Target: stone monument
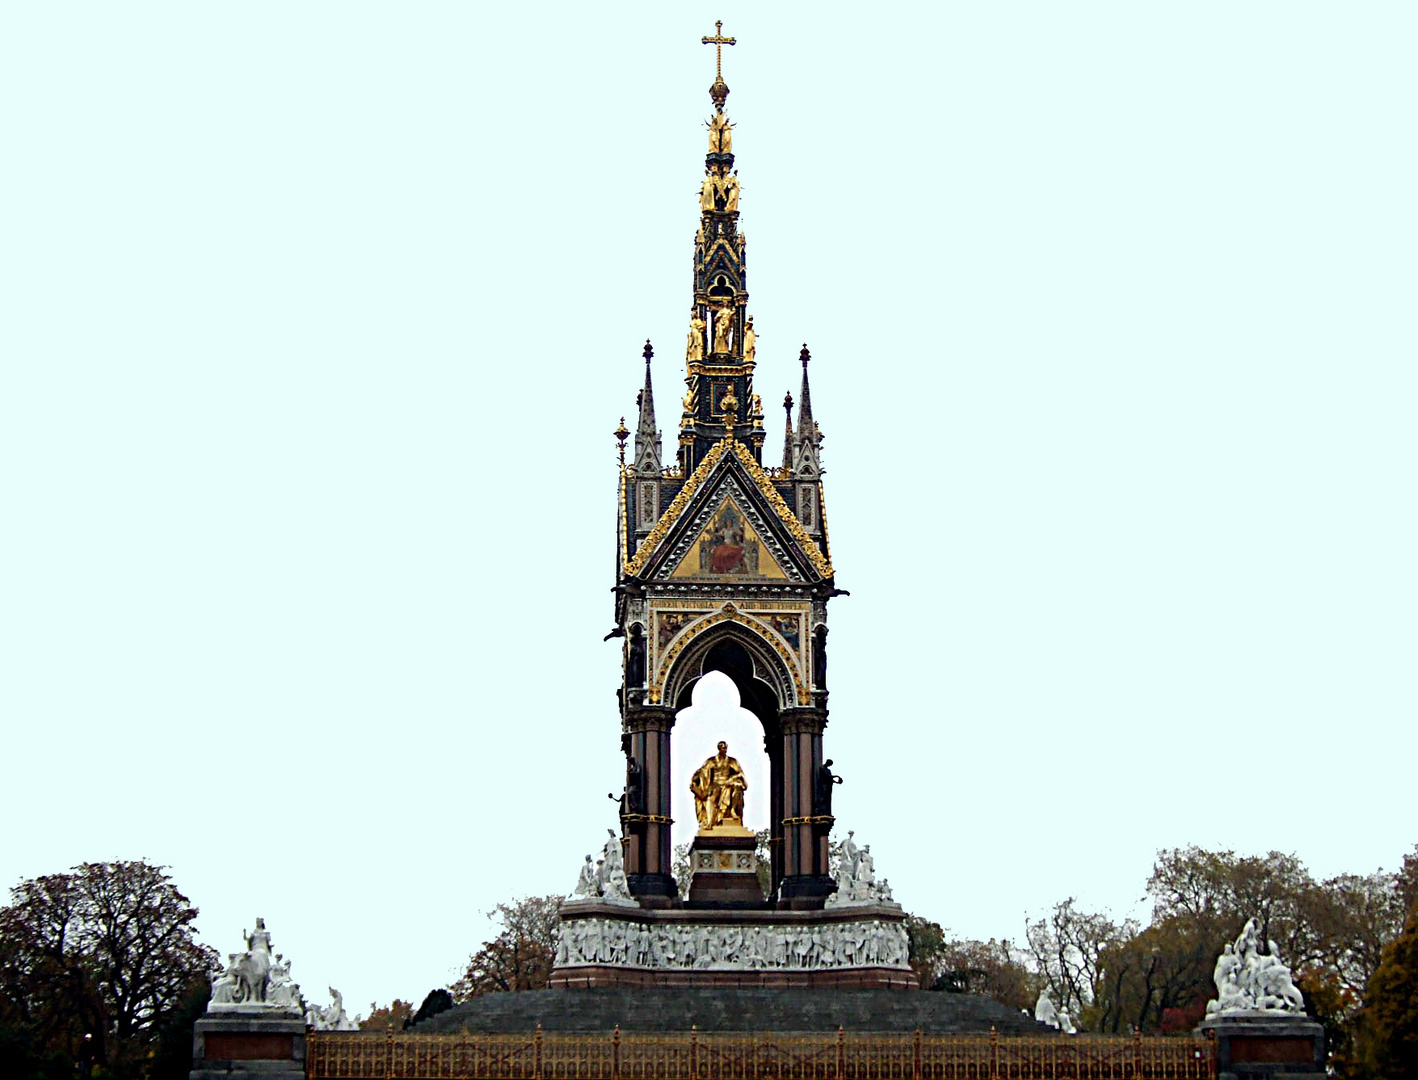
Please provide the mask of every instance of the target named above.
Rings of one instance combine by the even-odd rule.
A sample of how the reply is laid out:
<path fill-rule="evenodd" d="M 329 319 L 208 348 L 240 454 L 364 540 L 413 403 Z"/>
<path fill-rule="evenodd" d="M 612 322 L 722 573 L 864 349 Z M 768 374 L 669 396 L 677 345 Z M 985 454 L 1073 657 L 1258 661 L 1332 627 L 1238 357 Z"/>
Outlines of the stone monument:
<path fill-rule="evenodd" d="M 213 978 L 211 999 L 205 1014 L 195 1025 L 192 1080 L 240 1080 L 245 1077 L 267 1080 L 294 1080 L 305 1077 L 306 1010 L 298 985 L 291 980 L 289 961 L 271 951 L 271 936 L 262 918 L 255 919 L 255 928 L 245 936 L 246 952 L 230 953 L 227 968 Z"/>
<path fill-rule="evenodd" d="M 551 986 L 918 987 L 906 960 L 905 915 L 875 867 L 870 849 L 852 838 L 833 845 L 832 793 L 841 780 L 823 754 L 828 715 L 827 606 L 838 595 L 823 509 L 821 429 L 812 411 L 806 345 L 802 350 L 796 431 L 790 414 L 781 463 L 765 459 L 762 403 L 753 381 L 770 363 L 756 354 L 759 335 L 749 311 L 745 238 L 739 227 L 741 198 L 721 51 L 735 42 L 719 29 L 704 41 L 718 49 L 709 144 L 697 193 L 690 323 L 676 461 L 666 469 L 655 411 L 648 342 L 633 455 L 622 454 L 618 491 L 614 638 L 623 644 L 619 741 L 625 764 L 619 828 L 596 863 L 587 855 L 572 895 L 564 902 Z M 762 727 L 767 821 L 744 821 L 745 770 L 724 741 L 691 775 L 698 827 L 692 839 L 686 899 L 674 877 L 670 779 L 676 714 L 690 705 L 695 681 L 714 670 L 727 676 Z M 759 882 L 756 827 L 769 833 L 767 887 Z M 734 746 L 740 757 L 758 748 Z"/>
<path fill-rule="evenodd" d="M 1301 993 L 1294 985 L 1290 969 L 1282 962 L 1274 942 L 1264 942 L 1258 921 L 1252 917 L 1234 943 L 1227 943 L 1213 971 L 1217 997 L 1207 1004 L 1206 1015 L 1198 1030 L 1216 1034 L 1218 1076 L 1223 1080 L 1243 1080 L 1254 1077 L 1282 1077 L 1286 1080 L 1317 1080 L 1325 1075 L 1325 1039 L 1322 1025 L 1306 1016 Z"/>

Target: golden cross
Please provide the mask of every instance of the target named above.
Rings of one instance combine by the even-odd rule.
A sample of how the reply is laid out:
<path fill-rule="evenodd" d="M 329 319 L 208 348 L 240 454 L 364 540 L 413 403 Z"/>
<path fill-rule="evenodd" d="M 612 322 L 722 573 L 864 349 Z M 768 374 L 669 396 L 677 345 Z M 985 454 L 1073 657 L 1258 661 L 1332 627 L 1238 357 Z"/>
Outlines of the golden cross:
<path fill-rule="evenodd" d="M 716 35 L 712 37 L 706 36 L 702 37 L 702 44 L 714 44 L 716 48 L 716 79 L 721 79 L 721 54 L 723 45 L 734 45 L 737 40 L 733 37 L 723 37 L 722 32 L 722 20 L 716 20 Z"/>

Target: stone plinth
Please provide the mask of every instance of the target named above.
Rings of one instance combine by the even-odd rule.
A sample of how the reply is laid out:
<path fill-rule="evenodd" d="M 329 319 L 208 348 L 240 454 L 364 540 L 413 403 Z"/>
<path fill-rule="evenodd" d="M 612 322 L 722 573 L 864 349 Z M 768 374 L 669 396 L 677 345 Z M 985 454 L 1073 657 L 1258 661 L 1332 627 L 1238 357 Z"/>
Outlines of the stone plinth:
<path fill-rule="evenodd" d="M 1206 1018 L 1198 1028 L 1200 1032 L 1213 1031 L 1216 1038 L 1218 1080 L 1250 1080 L 1254 1078 L 1282 1078 L 1286 1080 L 1321 1080 L 1325 1075 L 1325 1044 L 1323 1026 L 1302 1014 L 1258 1012 L 1219 1014 Z"/>
<path fill-rule="evenodd" d="M 550 984 L 553 988 L 662 987 L 809 988 L 918 990 L 920 984 L 908 965 L 904 910 L 895 903 L 862 904 L 825 911 L 789 911 L 780 909 L 718 906 L 712 908 L 637 909 L 590 899 L 563 903 L 559 938 Z"/>
<path fill-rule="evenodd" d="M 722 828 L 711 832 L 702 832 L 693 839 L 689 854 L 691 874 L 688 902 L 690 906 L 705 905 L 750 906 L 761 907 L 766 901 L 757 875 L 755 835 L 750 830 Z"/>
<path fill-rule="evenodd" d="M 303 1080 L 305 1073 L 306 1027 L 303 1017 L 287 1013 L 272 1015 L 273 1010 L 256 1008 L 249 1010 L 230 1010 L 218 1015 L 208 1014 L 196 1022 L 194 1029 L 194 1061 L 189 1080 Z"/>

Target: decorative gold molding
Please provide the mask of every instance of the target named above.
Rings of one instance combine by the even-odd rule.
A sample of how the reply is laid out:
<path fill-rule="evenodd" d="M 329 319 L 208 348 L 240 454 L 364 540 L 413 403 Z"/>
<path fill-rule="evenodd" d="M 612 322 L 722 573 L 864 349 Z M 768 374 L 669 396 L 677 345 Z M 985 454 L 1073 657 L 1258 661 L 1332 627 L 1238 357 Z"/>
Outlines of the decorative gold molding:
<path fill-rule="evenodd" d="M 727 449 L 733 437 L 729 436 L 714 445 L 677 494 L 637 550 L 633 558 L 628 558 L 623 570 L 625 576 L 637 576 L 654 550 L 663 539 L 671 526 L 677 519 L 690 499 L 702 484 Z"/>
<path fill-rule="evenodd" d="M 731 600 L 714 612 L 682 629 L 662 656 L 657 659 L 655 677 L 651 685 L 648 697 L 651 704 L 660 704 L 666 678 L 675 661 L 688 645 L 714 626 L 725 621 L 737 622 L 751 630 L 783 660 L 792 678 L 796 702 L 808 702 L 809 694 L 802 669 L 801 658 L 792 653 L 780 636 L 767 625 L 739 608 Z"/>
<path fill-rule="evenodd" d="M 833 577 L 833 570 L 828 560 L 817 544 L 807 533 L 794 513 L 774 487 L 766 472 L 754 459 L 746 447 L 741 442 L 735 442 L 734 447 L 736 454 L 751 476 L 764 496 L 801 546 L 807 557 L 822 578 Z"/>

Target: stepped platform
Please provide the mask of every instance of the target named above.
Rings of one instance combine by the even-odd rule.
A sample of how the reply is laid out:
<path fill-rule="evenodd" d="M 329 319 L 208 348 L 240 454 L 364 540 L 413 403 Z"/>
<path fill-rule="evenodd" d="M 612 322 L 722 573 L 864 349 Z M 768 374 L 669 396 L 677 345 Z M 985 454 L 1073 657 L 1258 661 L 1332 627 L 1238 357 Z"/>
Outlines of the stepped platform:
<path fill-rule="evenodd" d="M 682 1032 L 694 1027 L 705 1033 L 734 1032 L 817 1033 L 838 1031 L 859 1032 L 944 1034 L 987 1033 L 993 1028 L 1002 1035 L 1054 1035 L 1058 1032 L 1021 1011 L 977 995 L 946 992 L 699 987 L 615 988 L 570 990 L 554 989 L 485 995 L 428 1018 L 410 1029 L 410 1033 L 429 1034 L 530 1032 L 540 1025 L 545 1032 L 608 1032 L 618 1025 L 623 1032 Z"/>

